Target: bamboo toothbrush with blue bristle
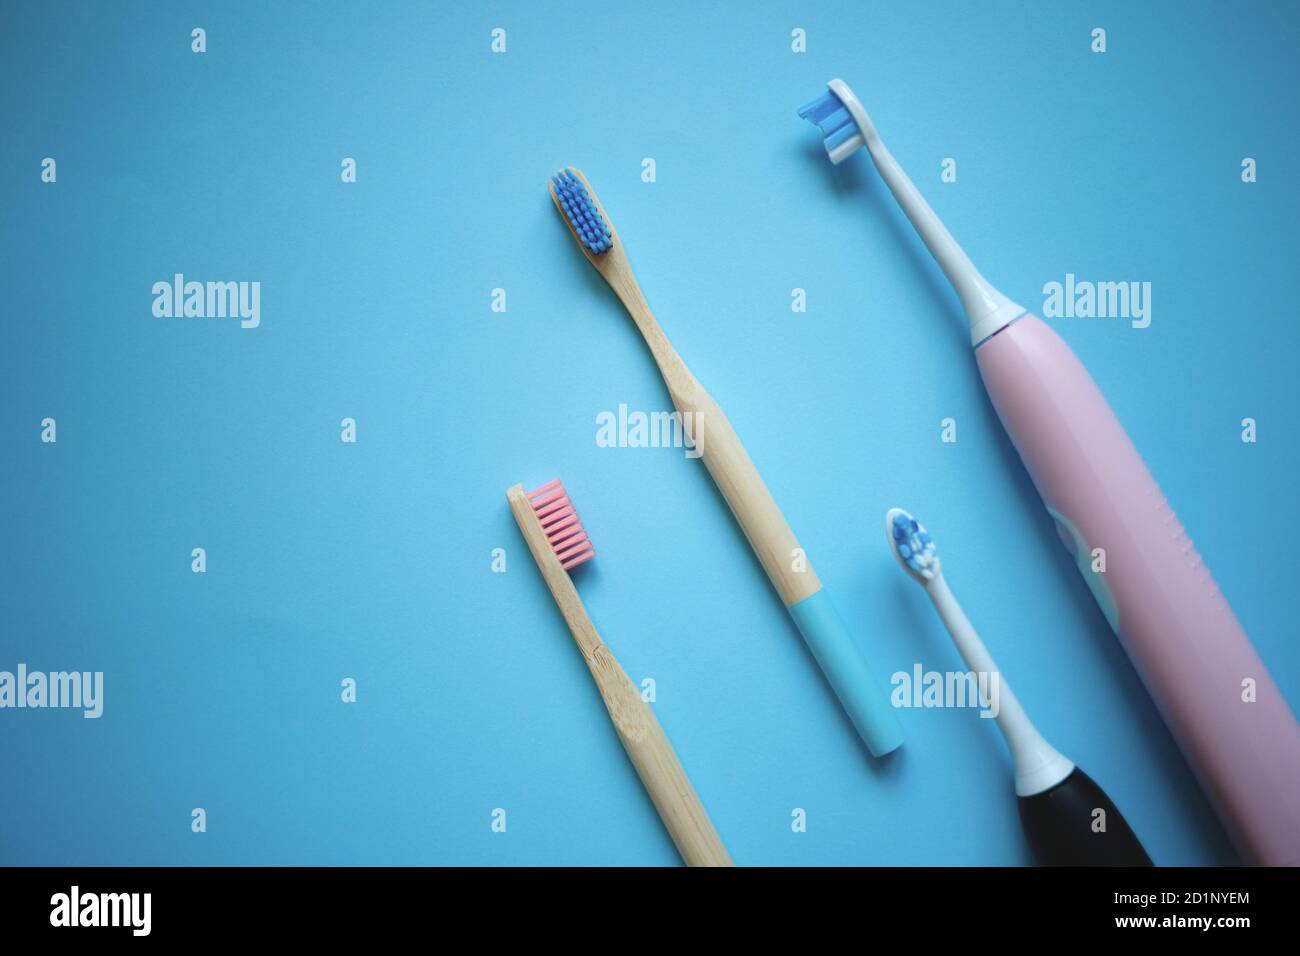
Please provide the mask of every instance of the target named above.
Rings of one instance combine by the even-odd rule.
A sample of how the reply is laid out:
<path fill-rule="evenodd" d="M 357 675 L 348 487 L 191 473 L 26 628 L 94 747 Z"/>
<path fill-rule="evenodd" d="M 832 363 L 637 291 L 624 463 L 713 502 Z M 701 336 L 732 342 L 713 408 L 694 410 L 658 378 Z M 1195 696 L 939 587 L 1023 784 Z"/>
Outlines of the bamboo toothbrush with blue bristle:
<path fill-rule="evenodd" d="M 569 167 L 551 177 L 550 194 L 585 255 L 627 309 L 651 352 L 691 440 L 735 516 L 759 560 L 857 730 L 873 755 L 882 757 L 903 743 L 902 730 L 885 693 L 878 685 L 826 591 L 723 411 L 688 369 L 656 321 L 637 282 L 618 234 L 582 173 Z"/>

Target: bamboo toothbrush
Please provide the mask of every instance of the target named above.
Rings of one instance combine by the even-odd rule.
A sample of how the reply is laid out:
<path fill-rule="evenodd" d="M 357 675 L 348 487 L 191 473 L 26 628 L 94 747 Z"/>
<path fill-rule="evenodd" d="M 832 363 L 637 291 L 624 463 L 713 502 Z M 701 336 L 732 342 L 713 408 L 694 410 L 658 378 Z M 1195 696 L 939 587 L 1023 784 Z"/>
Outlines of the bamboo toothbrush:
<path fill-rule="evenodd" d="M 528 494 L 520 484 L 507 489 L 507 499 L 524 538 L 595 681 L 619 737 L 680 854 L 688 866 L 730 866 L 734 865 L 655 715 L 601 638 L 590 618 L 568 572 L 595 556 L 595 551 L 560 481 L 556 479 Z"/>
<path fill-rule="evenodd" d="M 1021 822 L 1038 861 L 1045 865 L 1150 866 L 1151 860 L 1117 807 L 1088 775 L 1053 748 L 1034 727 L 948 586 L 934 544 L 925 529 L 908 512 L 895 508 L 886 514 L 886 533 L 892 552 L 902 568 L 925 589 L 967 666 L 978 675 L 997 675 L 996 694 L 991 694 L 997 723 L 1011 752 L 1015 771 L 1015 786 Z"/>
<path fill-rule="evenodd" d="M 618 234 L 582 173 L 569 167 L 551 178 L 550 195 L 587 257 L 627 309 L 650 350 L 695 447 L 742 528 L 750 544 L 871 754 L 879 757 L 896 749 L 903 741 L 901 728 L 888 700 L 875 681 L 817 575 L 804 556 L 795 537 L 721 408 L 690 372 L 661 329 L 639 287 Z"/>
<path fill-rule="evenodd" d="M 882 178 L 956 290 L 969 320 L 976 363 L 993 404 L 1074 561 L 1205 789 L 1245 853 L 1263 865 L 1300 865 L 1300 724 L 1110 405 L 1082 363 L 1051 328 L 993 287 L 977 270 L 885 146 L 865 109 L 845 83 L 832 79 L 828 92 L 799 111 L 821 129 L 830 161 L 840 164 L 859 148 L 866 148 Z M 1094 569 L 1095 558 L 1105 553 L 1105 570 Z"/>

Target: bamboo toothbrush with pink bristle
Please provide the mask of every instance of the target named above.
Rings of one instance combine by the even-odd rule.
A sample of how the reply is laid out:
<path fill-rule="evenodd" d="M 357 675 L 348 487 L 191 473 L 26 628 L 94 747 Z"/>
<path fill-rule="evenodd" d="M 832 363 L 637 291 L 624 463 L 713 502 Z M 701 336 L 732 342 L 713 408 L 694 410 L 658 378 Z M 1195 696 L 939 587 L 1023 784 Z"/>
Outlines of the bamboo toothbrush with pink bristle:
<path fill-rule="evenodd" d="M 903 743 L 902 729 L 883 690 L 877 684 L 821 582 L 722 409 L 687 368 L 655 319 L 637 282 L 618 234 L 582 173 L 569 167 L 552 177 L 549 193 L 590 263 L 597 269 L 628 311 L 649 348 L 684 424 L 685 430 L 727 502 L 764 569 L 871 754 L 882 757 Z"/>
<path fill-rule="evenodd" d="M 734 865 L 654 713 L 599 635 L 569 575 L 569 571 L 595 556 L 595 551 L 560 481 L 556 479 L 529 494 L 518 484 L 507 490 L 507 499 L 524 538 L 598 687 L 612 722 L 640 778 L 684 861 L 690 866 L 730 866 Z"/>

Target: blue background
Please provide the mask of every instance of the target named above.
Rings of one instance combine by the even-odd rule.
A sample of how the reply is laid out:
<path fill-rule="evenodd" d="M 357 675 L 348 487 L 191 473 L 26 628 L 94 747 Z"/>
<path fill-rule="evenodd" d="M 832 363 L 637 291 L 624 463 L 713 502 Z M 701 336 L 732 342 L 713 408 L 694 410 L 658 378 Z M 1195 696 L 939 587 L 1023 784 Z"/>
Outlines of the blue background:
<path fill-rule="evenodd" d="M 615 220 L 662 325 L 735 425 L 877 672 L 962 667 L 923 594 L 891 561 L 881 515 L 901 504 L 932 528 L 954 589 L 1042 731 L 1108 789 L 1159 864 L 1231 863 L 1237 859 L 1141 685 L 1064 551 L 982 390 L 957 301 L 862 153 L 836 170 L 795 110 L 841 75 L 863 100 L 893 151 L 989 279 L 1038 312 L 1044 283 L 1065 278 L 1153 282 L 1151 328 L 1116 319 L 1054 319 L 1111 399 L 1294 707 L 1300 700 L 1292 568 L 1276 548 L 1298 536 L 1296 434 L 1297 11 L 1291 4 L 744 4 L 519 3 L 366 5 L 5 3 L 0 18 L 3 331 L 0 340 L 0 669 L 105 671 L 105 713 L 0 710 L 0 861 L 27 864 L 261 863 L 674 864 L 678 859 L 607 721 L 600 700 L 511 519 L 504 489 L 563 477 L 601 553 L 577 580 L 592 616 L 631 676 L 657 680 L 657 712 L 737 862 L 748 864 L 1018 864 L 1026 861 L 1005 750 L 991 723 L 965 710 L 901 711 L 907 745 L 882 763 L 867 758 L 704 469 L 675 450 L 597 448 L 598 411 L 669 408 L 667 394 L 630 322 L 576 250 L 546 196 L 547 175 L 565 163 L 583 168 Z M 153 317 L 151 284 L 179 272 L 192 279 L 261 281 L 262 324 Z M 1259 419 L 1258 444 L 1239 441 L 1244 416 Z M 1108 29 L 1108 53 L 1089 52 L 1092 27 Z M 58 419 L 57 445 L 39 442 L 43 417 Z M 341 158 L 356 157 L 359 182 L 340 183 Z M 1259 182 L 1240 182 L 1243 156 L 1259 160 Z M 208 573 L 190 573 L 191 548 L 207 549 Z M 190 832 L 191 807 L 207 809 L 208 833 Z M 958 160 L 958 182 L 939 183 L 942 158 Z M 58 183 L 39 181 L 44 156 L 58 159 Z M 340 442 L 341 418 L 357 419 L 358 443 Z M 508 30 L 508 53 L 488 51 L 495 26 Z M 359 681 L 357 704 L 339 702 L 345 676 Z M 190 52 L 192 27 L 207 29 L 208 53 Z M 791 288 L 807 289 L 808 312 L 791 314 Z M 808 53 L 791 53 L 791 28 L 807 29 Z M 944 417 L 958 420 L 958 443 L 939 441 Z M 507 289 L 508 313 L 489 310 L 492 288 Z M 507 808 L 507 833 L 490 832 L 494 807 Z M 657 160 L 657 183 L 639 179 L 644 156 Z M 791 832 L 793 807 L 807 810 L 807 833 Z M 508 551 L 507 574 L 489 568 L 496 547 Z"/>

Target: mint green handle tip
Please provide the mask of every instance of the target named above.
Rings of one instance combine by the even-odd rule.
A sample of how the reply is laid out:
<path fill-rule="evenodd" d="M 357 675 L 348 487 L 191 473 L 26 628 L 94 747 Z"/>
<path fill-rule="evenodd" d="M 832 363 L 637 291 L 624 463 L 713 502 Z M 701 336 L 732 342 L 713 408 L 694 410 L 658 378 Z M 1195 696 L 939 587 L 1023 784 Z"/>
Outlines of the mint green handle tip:
<path fill-rule="evenodd" d="M 898 748 L 903 742 L 903 732 L 888 696 L 875 680 L 826 590 L 822 589 L 788 609 L 809 647 L 854 725 L 873 756 L 880 757 Z"/>

